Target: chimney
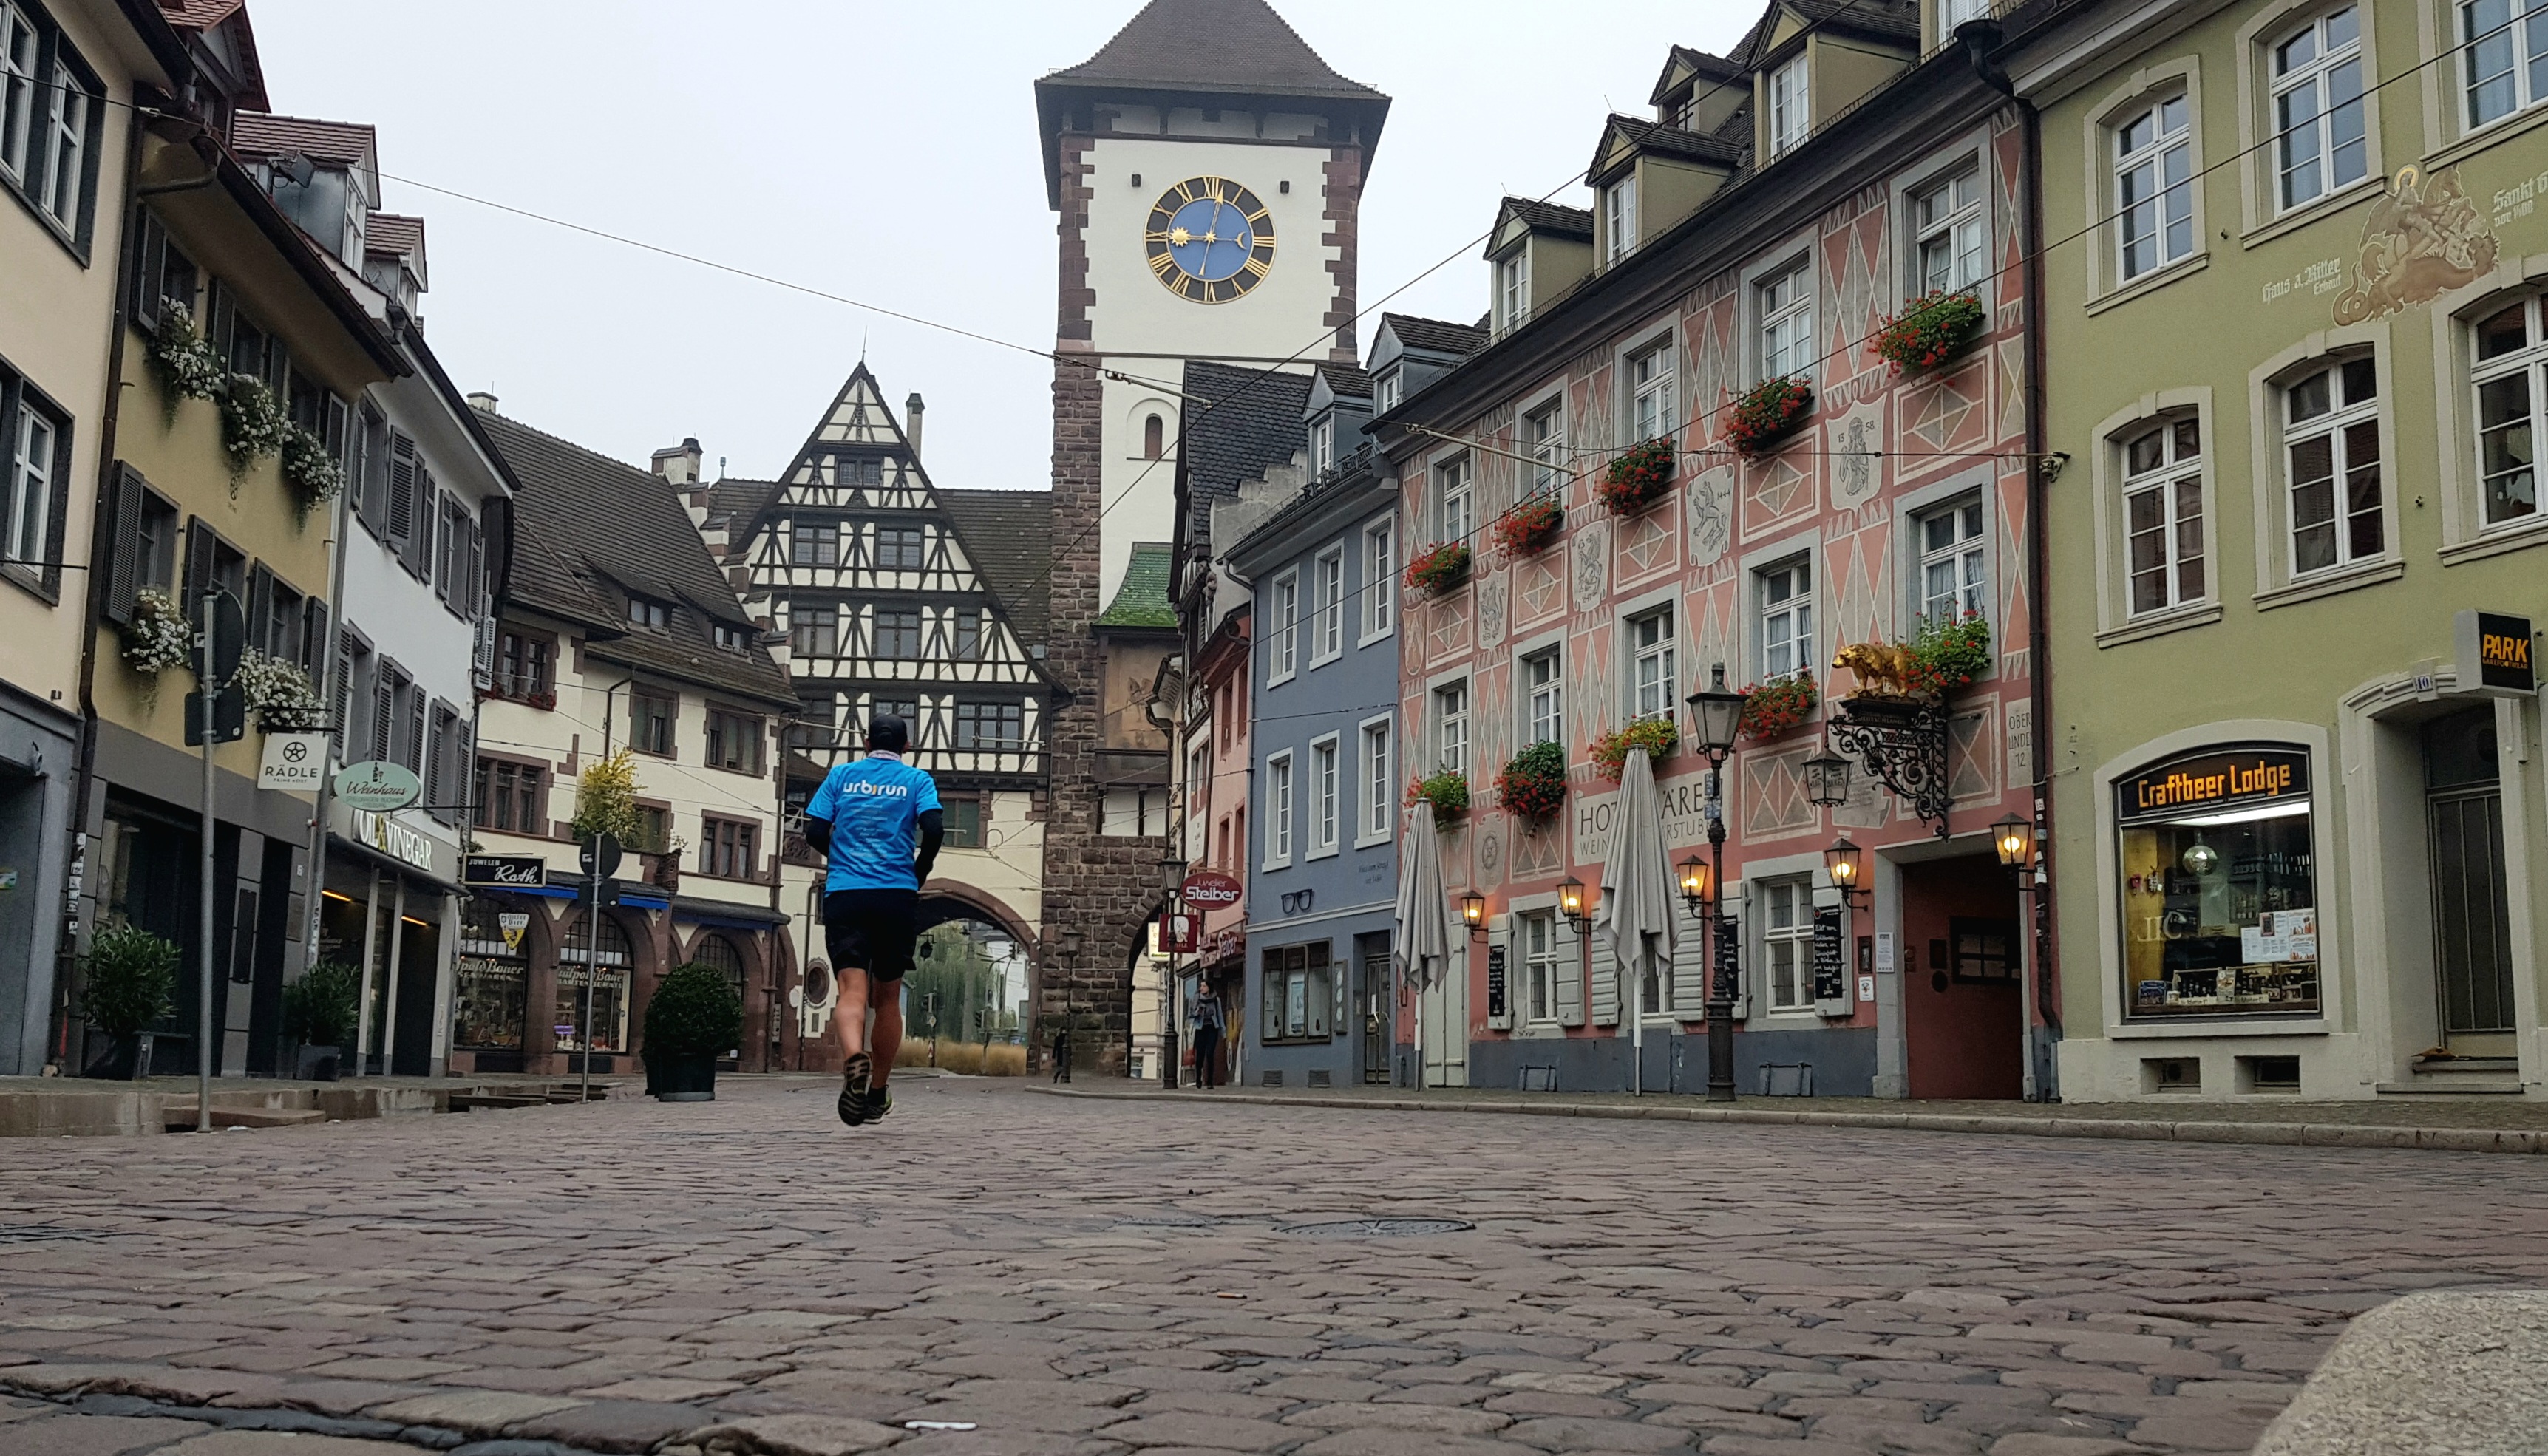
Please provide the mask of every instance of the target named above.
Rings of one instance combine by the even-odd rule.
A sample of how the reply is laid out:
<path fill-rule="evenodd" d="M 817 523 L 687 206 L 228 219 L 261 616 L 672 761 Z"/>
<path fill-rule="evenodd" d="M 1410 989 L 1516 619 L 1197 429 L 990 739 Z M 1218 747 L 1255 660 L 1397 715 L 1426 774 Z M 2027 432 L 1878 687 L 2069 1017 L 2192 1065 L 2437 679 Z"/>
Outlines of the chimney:
<path fill-rule="evenodd" d="M 914 391 L 906 401 L 907 434 L 913 455 L 917 459 L 921 455 L 925 405 L 922 394 Z"/>
<path fill-rule="evenodd" d="M 473 409 L 483 412 L 494 413 L 499 412 L 499 398 L 491 392 L 480 391 L 469 394 L 466 398 L 467 404 Z"/>
<path fill-rule="evenodd" d="M 701 477 L 702 447 L 694 437 L 684 438 L 680 446 L 661 449 L 653 453 L 651 464 L 653 472 L 667 483 L 677 488 L 697 484 Z"/>

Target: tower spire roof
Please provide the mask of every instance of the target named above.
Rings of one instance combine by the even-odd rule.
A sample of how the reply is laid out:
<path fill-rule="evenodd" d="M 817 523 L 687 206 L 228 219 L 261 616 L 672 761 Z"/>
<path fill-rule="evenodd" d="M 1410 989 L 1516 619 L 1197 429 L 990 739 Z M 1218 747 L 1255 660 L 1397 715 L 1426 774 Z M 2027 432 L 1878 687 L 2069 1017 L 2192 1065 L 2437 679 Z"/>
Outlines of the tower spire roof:
<path fill-rule="evenodd" d="M 1264 0 L 1152 0 L 1089 60 L 1051 73 L 1056 81 L 1285 95 L 1385 100 L 1377 90 L 1336 73 Z"/>

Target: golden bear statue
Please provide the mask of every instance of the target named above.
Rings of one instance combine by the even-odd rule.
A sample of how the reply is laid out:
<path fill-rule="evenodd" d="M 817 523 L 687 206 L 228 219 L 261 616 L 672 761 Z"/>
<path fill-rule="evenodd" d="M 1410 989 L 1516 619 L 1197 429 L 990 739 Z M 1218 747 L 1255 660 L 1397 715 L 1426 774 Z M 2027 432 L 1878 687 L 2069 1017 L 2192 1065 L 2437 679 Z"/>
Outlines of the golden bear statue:
<path fill-rule="evenodd" d="M 1909 680 L 1914 664 L 1908 649 L 1875 641 L 1847 645 L 1839 652 L 1832 666 L 1854 672 L 1861 693 L 1879 696 L 1904 696 L 1913 693 Z"/>

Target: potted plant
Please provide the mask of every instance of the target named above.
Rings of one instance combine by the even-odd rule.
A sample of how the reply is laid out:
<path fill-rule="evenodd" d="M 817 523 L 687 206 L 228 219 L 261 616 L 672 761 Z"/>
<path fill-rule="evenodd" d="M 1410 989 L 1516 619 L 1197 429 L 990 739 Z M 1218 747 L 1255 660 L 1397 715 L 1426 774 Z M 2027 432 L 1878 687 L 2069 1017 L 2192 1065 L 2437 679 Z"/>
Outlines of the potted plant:
<path fill-rule="evenodd" d="M 218 401 L 221 397 L 228 376 L 220 352 L 201 335 L 190 310 L 183 303 L 163 298 L 160 302 L 159 321 L 147 346 L 147 361 L 164 388 L 166 411 L 171 421 L 179 400 Z"/>
<path fill-rule="evenodd" d="M 312 512 L 335 497 L 343 487 L 343 474 L 337 460 L 318 434 L 296 423 L 289 425 L 280 450 L 283 480 L 292 493 L 298 519 L 305 523 Z"/>
<path fill-rule="evenodd" d="M 177 604 L 166 593 L 152 587 L 138 590 L 130 620 L 121 628 L 124 661 L 136 672 L 155 680 L 157 674 L 189 665 L 198 634 Z"/>
<path fill-rule="evenodd" d="M 1656 716 L 1636 719 L 1619 729 L 1600 735 L 1592 746 L 1592 760 L 1596 772 L 1605 779 L 1616 783 L 1621 779 L 1630 751 L 1642 751 L 1658 762 L 1668 760 L 1679 750 L 1679 732 L 1677 723 L 1672 717 Z"/>
<path fill-rule="evenodd" d="M 1804 420 L 1811 410 L 1813 397 L 1810 387 L 1801 379 L 1790 376 L 1767 380 L 1734 402 L 1725 415 L 1724 432 L 1729 445 L 1748 460 L 1767 453 Z"/>
<path fill-rule="evenodd" d="M 1411 590 L 1421 590 L 1434 596 L 1455 589 L 1467 580 L 1472 566 L 1472 552 L 1464 542 L 1446 541 L 1428 547 L 1410 562 L 1405 577 L 1406 585 Z"/>
<path fill-rule="evenodd" d="M 1811 672 L 1802 670 L 1744 688 L 1745 703 L 1738 721 L 1738 733 L 1755 742 L 1767 741 L 1801 724 L 1819 702 L 1819 690 Z"/>
<path fill-rule="evenodd" d="M 1567 764 L 1564 746 L 1554 741 L 1541 741 L 1523 749 L 1498 774 L 1496 786 L 1501 807 L 1524 818 L 1541 819 L 1556 813 L 1563 805 L 1567 783 Z"/>
<path fill-rule="evenodd" d="M 84 1076 L 131 1081 L 147 1073 L 148 1050 L 146 1031 L 173 1012 L 179 950 L 174 944 L 135 926 L 119 926 L 96 932 L 85 958 L 80 1007 L 83 1016 L 106 1037 L 108 1045 L 83 1072 Z"/>
<path fill-rule="evenodd" d="M 281 452 L 294 426 L 272 390 L 262 381 L 247 374 L 232 374 L 220 399 L 224 445 L 230 459 L 232 492 L 247 470 L 261 459 Z"/>
<path fill-rule="evenodd" d="M 262 732 L 300 732 L 323 717 L 321 699 L 307 674 L 298 665 L 255 651 L 244 652 L 231 680 L 244 696 L 244 705 L 258 714 Z"/>
<path fill-rule="evenodd" d="M 1630 515 L 1642 510 L 1663 497 L 1669 488 L 1677 458 L 1670 438 L 1653 438 L 1633 444 L 1610 462 L 1595 492 L 1598 500 L 1615 515 Z"/>
<path fill-rule="evenodd" d="M 1973 293 L 1937 290 L 1909 303 L 1901 313 L 1884 321 L 1871 343 L 1875 352 L 1890 363 L 1896 376 L 1930 369 L 1958 353 L 1977 335 L 1986 317 L 1980 303 Z"/>
<path fill-rule="evenodd" d="M 1909 661 L 1904 683 L 1913 690 L 1943 696 L 1969 683 L 1989 669 L 1991 633 L 1987 623 L 1978 613 L 1967 612 L 1956 618 L 1925 618 L 1904 650 Z"/>
<path fill-rule="evenodd" d="M 338 1079 L 342 1049 L 356 1030 L 361 975 L 354 967 L 329 959 L 311 967 L 298 979 L 284 988 L 282 1007 L 286 1037 L 298 1048 L 295 1075 L 303 1079 L 331 1082 Z"/>
<path fill-rule="evenodd" d="M 1500 555 L 1508 562 L 1537 554 L 1555 542 L 1563 528 L 1564 511 L 1555 496 L 1543 494 L 1529 497 L 1497 519 L 1492 534 Z"/>
<path fill-rule="evenodd" d="M 713 1101 L 716 1060 L 740 1043 L 744 1013 L 739 996 L 720 970 L 695 962 L 677 967 L 657 986 L 645 1010 L 641 1054 L 647 1073 L 647 1092 L 662 1102 Z"/>
<path fill-rule="evenodd" d="M 1411 780 L 1405 802 L 1410 806 L 1418 802 L 1427 802 L 1433 805 L 1437 821 L 1463 815 L 1471 805 L 1470 790 L 1465 778 L 1458 771 L 1445 769 L 1434 774 Z"/>

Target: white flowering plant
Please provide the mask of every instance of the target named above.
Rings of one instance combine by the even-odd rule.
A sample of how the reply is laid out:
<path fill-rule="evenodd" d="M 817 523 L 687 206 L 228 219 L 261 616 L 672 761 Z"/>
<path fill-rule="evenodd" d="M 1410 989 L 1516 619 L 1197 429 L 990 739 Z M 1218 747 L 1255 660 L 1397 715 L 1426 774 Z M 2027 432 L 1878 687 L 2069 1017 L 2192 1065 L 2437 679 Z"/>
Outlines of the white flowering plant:
<path fill-rule="evenodd" d="M 258 714 L 262 732 L 304 731 L 320 720 L 322 705 L 318 692 L 307 674 L 296 664 L 255 651 L 244 653 L 230 681 L 243 694 L 244 706 Z"/>
<path fill-rule="evenodd" d="M 221 401 L 224 443 L 231 462 L 231 484 L 234 493 L 238 480 L 256 461 L 281 452 L 295 427 L 271 390 L 260 380 L 245 374 L 232 374 Z"/>
<path fill-rule="evenodd" d="M 189 309 L 177 300 L 161 299 L 160 315 L 147 351 L 149 362 L 167 394 L 171 413 L 178 399 L 220 400 L 228 383 L 228 371 L 220 354 L 202 335 Z"/>
<path fill-rule="evenodd" d="M 148 587 L 138 592 L 131 619 L 122 629 L 124 659 L 136 672 L 154 677 L 163 671 L 188 665 L 199 636 L 180 608 L 166 593 Z"/>
<path fill-rule="evenodd" d="M 281 450 L 281 464 L 284 481 L 292 491 L 300 517 L 305 522 L 311 512 L 336 497 L 343 487 L 343 475 L 338 461 L 318 434 L 296 423 L 288 424 Z"/>

